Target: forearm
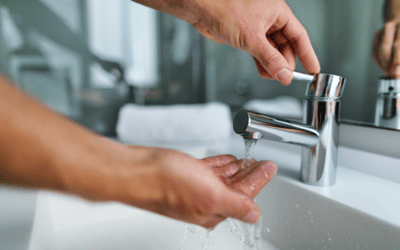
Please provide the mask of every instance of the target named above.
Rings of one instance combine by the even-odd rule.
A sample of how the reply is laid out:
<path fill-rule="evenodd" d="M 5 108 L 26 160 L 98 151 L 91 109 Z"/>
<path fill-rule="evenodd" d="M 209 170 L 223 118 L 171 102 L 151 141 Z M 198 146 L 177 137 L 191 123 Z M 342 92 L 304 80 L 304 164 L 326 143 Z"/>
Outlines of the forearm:
<path fill-rule="evenodd" d="M 260 212 L 256 204 L 252 200 L 277 171 L 276 166 L 265 161 L 258 163 L 254 161 L 249 166 L 253 170 L 240 172 L 241 161 L 232 156 L 210 159 L 201 161 L 183 153 L 166 149 L 142 147 L 128 147 L 101 137 L 89 131 L 44 107 L 24 94 L 4 78 L 0 77 L 0 183 L 30 187 L 43 188 L 75 194 L 91 200 L 112 201 L 122 202 L 177 219 L 212 228 L 227 217 L 233 217 L 253 224 L 260 218 Z M 213 172 L 212 168 L 216 169 L 217 173 Z M 251 189 L 247 186 L 251 183 Z"/>
<path fill-rule="evenodd" d="M 384 10 L 385 22 L 393 21 L 399 17 L 400 9 L 400 0 L 386 0 Z"/>
<path fill-rule="evenodd" d="M 0 77 L 0 182 L 7 184 L 79 193 L 79 190 L 72 190 L 73 182 L 77 182 L 85 168 L 90 168 L 104 157 L 108 157 L 103 152 L 107 146 L 107 142 L 99 136 L 59 115 L 34 100 L 10 83 L 4 77 Z"/>

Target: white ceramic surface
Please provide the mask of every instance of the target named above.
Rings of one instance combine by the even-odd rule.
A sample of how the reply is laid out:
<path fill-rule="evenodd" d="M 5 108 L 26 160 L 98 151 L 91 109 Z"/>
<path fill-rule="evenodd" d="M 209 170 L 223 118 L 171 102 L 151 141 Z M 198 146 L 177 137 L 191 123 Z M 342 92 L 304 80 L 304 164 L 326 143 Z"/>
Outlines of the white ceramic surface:
<path fill-rule="evenodd" d="M 21 249 L 27 249 L 29 244 L 30 239 L 35 216 L 35 212 L 37 195 L 37 191 L 29 191 L 8 187 L 0 186 L 0 249 L 8 250 Z"/>
<path fill-rule="evenodd" d="M 192 225 L 186 233 L 187 237 L 184 239 L 187 224 L 138 209 L 115 203 L 99 204 L 90 203 L 74 198 L 51 193 L 41 192 L 38 202 L 48 208 L 47 213 L 39 215 L 29 250 L 49 249 L 68 250 L 88 249 L 109 250 L 176 250 L 180 247 L 187 250 L 202 250 L 207 240 L 206 236 L 207 232 L 204 228 Z M 229 222 L 223 222 L 212 233 L 211 239 L 212 245 L 208 250 L 226 249 L 241 250 L 237 235 L 229 231 Z"/>

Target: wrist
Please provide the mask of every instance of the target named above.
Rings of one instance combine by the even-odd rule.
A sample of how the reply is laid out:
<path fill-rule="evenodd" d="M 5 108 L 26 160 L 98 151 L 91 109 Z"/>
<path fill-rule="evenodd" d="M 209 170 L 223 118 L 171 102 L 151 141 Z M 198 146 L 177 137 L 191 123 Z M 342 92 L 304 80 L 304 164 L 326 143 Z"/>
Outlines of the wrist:
<path fill-rule="evenodd" d="M 105 201 L 117 201 L 141 207 L 145 204 L 161 200 L 162 195 L 160 191 L 158 177 L 159 167 L 155 165 L 151 155 L 151 148 L 143 147 L 129 147 L 103 137 L 96 135 L 86 139 L 84 143 L 81 142 L 79 148 L 66 157 L 69 159 L 59 165 L 63 172 L 62 174 L 65 191 L 85 198 L 90 200 Z"/>

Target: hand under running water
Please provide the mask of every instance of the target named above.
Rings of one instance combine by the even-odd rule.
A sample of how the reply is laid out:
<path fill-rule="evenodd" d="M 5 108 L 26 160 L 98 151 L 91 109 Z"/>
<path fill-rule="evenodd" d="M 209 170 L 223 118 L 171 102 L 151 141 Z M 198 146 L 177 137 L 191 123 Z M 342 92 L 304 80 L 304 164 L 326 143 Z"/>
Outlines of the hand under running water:
<path fill-rule="evenodd" d="M 153 148 L 153 152 L 148 155 L 152 160 L 151 165 L 156 168 L 149 178 L 142 178 L 139 194 L 147 194 L 150 199 L 143 197 L 141 199 L 125 197 L 122 201 L 129 204 L 176 219 L 195 224 L 208 228 L 214 228 L 217 224 L 230 217 L 249 223 L 256 223 L 260 217 L 260 211 L 253 199 L 271 179 L 277 171 L 276 165 L 272 162 L 251 160 L 248 168 L 242 169 L 242 161 L 231 155 L 216 156 L 199 160 L 183 153 L 171 150 Z M 124 193 L 128 195 L 133 193 L 133 190 L 119 190 L 120 196 Z M 146 150 L 148 148 L 130 147 L 134 150 Z"/>

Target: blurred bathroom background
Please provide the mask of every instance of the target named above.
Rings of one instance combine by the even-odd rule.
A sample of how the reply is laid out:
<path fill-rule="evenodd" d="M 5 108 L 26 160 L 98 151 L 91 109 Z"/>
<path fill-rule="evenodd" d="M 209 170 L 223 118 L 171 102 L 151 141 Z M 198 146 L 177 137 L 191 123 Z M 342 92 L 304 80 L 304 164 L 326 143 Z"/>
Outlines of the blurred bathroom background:
<path fill-rule="evenodd" d="M 48 106 L 101 134 L 114 137 L 119 108 L 127 103 L 150 105 L 192 104 L 218 101 L 228 104 L 233 113 L 252 100 L 280 100 L 272 107 L 279 112 L 288 111 L 289 107 L 284 105 L 284 101 L 295 102 L 301 106 L 305 90 L 304 83 L 294 82 L 286 88 L 275 81 L 262 79 L 258 74 L 251 55 L 223 44 L 218 44 L 203 37 L 190 25 L 173 17 L 147 8 L 127 0 L 0 0 L 0 70 L 10 77 L 22 88 L 35 96 Z M 340 75 L 347 78 L 347 84 L 342 101 L 341 119 L 373 123 L 378 79 L 382 74 L 371 58 L 374 33 L 383 26 L 383 0 L 300 0 L 286 0 L 288 5 L 307 30 L 321 64 L 322 72 Z M 296 67 L 297 71 L 304 71 L 299 61 Z"/>

